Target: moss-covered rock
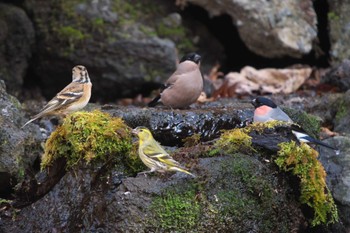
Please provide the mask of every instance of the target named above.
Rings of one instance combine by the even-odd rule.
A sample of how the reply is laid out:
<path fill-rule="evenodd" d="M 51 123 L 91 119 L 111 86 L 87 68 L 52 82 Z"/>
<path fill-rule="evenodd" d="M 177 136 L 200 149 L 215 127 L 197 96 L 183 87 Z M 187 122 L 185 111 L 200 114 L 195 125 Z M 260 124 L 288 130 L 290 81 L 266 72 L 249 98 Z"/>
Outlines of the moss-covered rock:
<path fill-rule="evenodd" d="M 195 230 L 199 222 L 202 209 L 199 201 L 196 197 L 198 192 L 192 182 L 190 182 L 184 186 L 180 188 L 173 187 L 169 187 L 162 195 L 155 197 L 152 201 L 150 208 L 154 215 L 154 218 L 149 218 L 149 228 L 160 229 L 167 232 L 172 231 L 183 232 L 187 232 L 191 230 Z"/>
<path fill-rule="evenodd" d="M 338 212 L 332 196 L 326 184 L 326 173 L 324 168 L 320 161 L 317 160 L 318 152 L 306 144 L 304 143 L 298 145 L 293 141 L 289 143 L 280 143 L 281 148 L 275 161 L 276 164 L 284 171 L 291 171 L 293 175 L 297 176 L 300 180 L 300 186 L 301 194 L 300 199 L 301 203 L 306 204 L 313 209 L 314 214 L 311 223 L 313 226 L 323 224 L 335 223 L 338 219 Z"/>
<path fill-rule="evenodd" d="M 94 87 L 94 96 L 107 100 L 134 95 L 145 91 L 145 82 L 150 87 L 157 88 L 156 82 L 166 79 L 175 69 L 177 56 L 174 42 L 159 38 L 154 28 L 149 23 L 150 12 L 158 12 L 158 18 L 162 13 L 153 9 L 159 5 L 150 1 L 146 4 L 142 2 L 133 3 L 118 0 L 112 1 L 90 1 L 84 0 L 62 1 L 25 1 L 25 7 L 30 14 L 35 25 L 38 42 L 41 46 L 37 48 L 33 69 L 34 74 L 40 79 L 45 97 L 52 98 L 57 92 L 57 86 L 65 86 L 71 79 L 71 70 L 74 64 L 81 64 L 87 67 Z"/>
<path fill-rule="evenodd" d="M 106 113 L 96 110 L 92 112 L 77 112 L 70 115 L 65 119 L 62 125 L 58 126 L 56 130 L 50 136 L 45 145 L 45 151 L 41 165 L 42 169 L 46 168 L 59 158 L 65 157 L 68 169 L 81 162 L 88 163 L 110 163 L 124 169 L 128 172 L 135 172 L 140 171 L 142 165 L 133 147 L 130 129 L 121 118 L 113 118 Z"/>
<path fill-rule="evenodd" d="M 326 183 L 326 174 L 322 164 L 317 160 L 318 152 L 304 143 L 298 145 L 295 141 L 287 142 L 282 141 L 276 145 L 280 148 L 276 155 L 271 156 L 282 171 L 292 171 L 293 175 L 297 176 L 300 180 L 300 189 L 301 191 L 300 202 L 307 205 L 313 209 L 314 213 L 313 218 L 311 221 L 312 226 L 323 224 L 335 223 L 338 219 L 338 212 L 332 196 L 329 192 Z M 287 131 L 292 131 L 288 127 L 288 123 L 273 121 L 275 122 L 259 123 L 252 124 L 243 129 L 235 129 L 230 131 L 226 131 L 214 145 L 214 152 L 221 150 L 228 154 L 236 153 L 240 149 L 253 148 L 257 145 L 253 143 L 251 133 L 264 134 L 265 130 L 269 131 L 271 128 L 285 126 Z M 269 143 L 275 143 L 273 140 Z M 258 144 L 260 148 L 262 144 Z"/>
<path fill-rule="evenodd" d="M 306 113 L 305 111 L 286 108 L 285 107 L 284 111 L 290 116 L 292 120 L 298 124 L 311 136 L 317 139 L 320 131 L 321 123 L 321 118 L 318 117 L 314 115 Z"/>

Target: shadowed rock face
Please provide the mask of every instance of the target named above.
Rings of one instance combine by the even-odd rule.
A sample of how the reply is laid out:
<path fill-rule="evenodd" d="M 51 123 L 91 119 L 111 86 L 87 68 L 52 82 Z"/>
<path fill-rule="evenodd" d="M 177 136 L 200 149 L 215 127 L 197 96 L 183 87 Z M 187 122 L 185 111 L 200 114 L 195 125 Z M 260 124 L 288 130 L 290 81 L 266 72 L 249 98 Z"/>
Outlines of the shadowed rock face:
<path fill-rule="evenodd" d="M 170 40 L 157 37 L 153 28 L 149 28 L 142 20 L 143 15 L 137 6 L 129 3 L 131 14 L 119 8 L 129 4 L 125 2 L 120 5 L 111 1 L 79 1 L 61 2 L 39 1 L 26 1 L 26 10 L 30 13 L 35 26 L 39 46 L 37 47 L 36 56 L 33 62 L 33 73 L 39 80 L 46 98 L 51 98 L 64 86 L 71 81 L 71 70 L 73 66 L 80 64 L 86 66 L 93 84 L 92 95 L 92 101 L 100 100 L 109 101 L 122 97 L 131 96 L 146 90 L 144 84 L 156 87 L 155 83 L 166 79 L 175 70 L 176 64 L 176 51 L 175 44 Z M 148 35 L 144 30 L 149 30 Z M 129 20 L 133 23 L 125 22 Z M 125 17 L 129 17 L 126 21 Z"/>
<path fill-rule="evenodd" d="M 41 151 L 40 144 L 42 139 L 38 126 L 32 125 L 24 130 L 19 129 L 24 122 L 23 113 L 19 110 L 20 104 L 16 98 L 6 93 L 4 82 L 0 79 L 0 160 L 0 197 L 8 197 L 11 193 L 11 191 L 17 183 L 24 179 L 27 171 L 33 171 L 34 163 L 36 159 L 40 156 Z"/>
<path fill-rule="evenodd" d="M 32 53 L 32 47 L 34 43 L 35 33 L 32 23 L 26 13 L 20 8 L 10 5 L 0 3 L 0 62 L 1 66 L 0 71 L 0 79 L 4 80 L 10 94 L 18 96 L 18 95 L 23 84 L 23 80 L 28 67 L 28 61 L 31 57 Z"/>
<path fill-rule="evenodd" d="M 178 230 L 182 232 L 189 230 L 204 232 L 211 232 L 216 229 L 224 231 L 244 229 L 248 231 L 254 229 L 260 229 L 264 227 L 268 229 L 299 229 L 304 219 L 297 200 L 287 182 L 281 180 L 268 168 L 270 164 L 262 163 L 252 158 L 241 155 L 244 159 L 229 156 L 218 158 L 212 158 L 200 159 L 194 170 L 201 178 L 197 179 L 181 174 L 154 175 L 131 177 L 125 177 L 114 169 L 110 170 L 103 166 L 95 167 L 81 165 L 76 169 L 67 172 L 64 176 L 46 196 L 29 206 L 22 209 L 15 220 L 6 221 L 2 220 L 1 227 L 8 232 L 40 232 L 54 230 L 60 232 L 92 231 L 115 232 L 154 232 L 160 229 L 165 231 Z M 244 180 L 248 176 L 260 183 L 255 185 L 254 192 L 248 188 Z M 243 167 L 248 172 L 238 175 Z M 273 190 L 279 190 L 276 194 Z"/>

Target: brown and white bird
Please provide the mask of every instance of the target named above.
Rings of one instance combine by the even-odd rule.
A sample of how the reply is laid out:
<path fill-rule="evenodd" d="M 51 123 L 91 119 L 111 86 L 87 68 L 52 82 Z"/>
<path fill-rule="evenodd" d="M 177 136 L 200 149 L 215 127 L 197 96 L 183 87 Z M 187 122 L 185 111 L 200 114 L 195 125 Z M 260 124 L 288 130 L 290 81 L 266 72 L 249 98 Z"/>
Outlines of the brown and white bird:
<path fill-rule="evenodd" d="M 92 85 L 86 68 L 81 65 L 76 65 L 72 70 L 72 82 L 68 85 L 61 91 L 52 99 L 48 102 L 38 114 L 32 117 L 32 119 L 25 123 L 21 128 L 25 127 L 26 125 L 39 118 L 50 115 L 55 115 L 64 116 L 68 114 L 79 110 L 85 107 L 89 101 L 91 96 L 91 91 Z"/>
<path fill-rule="evenodd" d="M 148 105 L 149 107 L 153 107 L 159 103 L 161 103 L 166 106 L 176 109 L 186 108 L 193 103 L 195 103 L 200 95 L 203 89 L 203 78 L 200 70 L 200 66 L 201 56 L 196 53 L 189 53 L 182 57 L 175 72 L 170 76 L 161 89 L 161 93 L 151 101 Z"/>

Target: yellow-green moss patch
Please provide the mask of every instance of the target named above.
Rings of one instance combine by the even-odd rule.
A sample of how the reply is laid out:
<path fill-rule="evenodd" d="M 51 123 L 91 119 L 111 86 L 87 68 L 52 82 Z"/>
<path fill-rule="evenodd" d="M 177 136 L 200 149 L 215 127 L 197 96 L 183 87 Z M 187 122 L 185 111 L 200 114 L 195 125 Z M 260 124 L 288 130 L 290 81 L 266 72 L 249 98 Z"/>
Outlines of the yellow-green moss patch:
<path fill-rule="evenodd" d="M 182 141 L 183 141 L 185 147 L 192 147 L 199 144 L 200 143 L 201 135 L 199 134 L 193 134 L 193 135 L 183 139 Z"/>
<path fill-rule="evenodd" d="M 67 169 L 82 161 L 86 163 L 111 161 L 123 166 L 131 171 L 141 170 L 142 164 L 134 150 L 133 150 L 131 134 L 129 127 L 125 124 L 121 118 L 114 118 L 107 114 L 96 110 L 92 112 L 77 112 L 70 115 L 65 119 L 62 125 L 58 126 L 56 130 L 51 134 L 45 145 L 45 150 L 41 165 L 42 169 L 52 164 L 57 158 L 64 157 L 67 163 Z"/>
<path fill-rule="evenodd" d="M 284 171 L 290 171 L 295 175 L 300 178 L 301 194 L 300 199 L 301 203 L 306 204 L 314 209 L 314 216 L 311 223 L 313 226 L 322 224 L 335 223 L 338 219 L 338 212 L 332 196 L 329 191 L 326 184 L 326 173 L 321 163 L 317 159 L 318 153 L 306 144 L 302 143 L 299 147 L 294 141 L 286 143 L 282 143 L 278 146 L 282 149 L 278 152 L 278 156 L 274 162 Z"/>
<path fill-rule="evenodd" d="M 223 151 L 226 153 L 230 154 L 235 153 L 239 151 L 250 150 L 252 149 L 251 144 L 251 137 L 246 133 L 248 132 L 246 128 L 235 128 L 235 129 L 224 131 L 220 137 L 215 143 L 213 148 L 215 148 L 209 153 L 211 156 L 215 155 L 221 151 Z"/>
<path fill-rule="evenodd" d="M 274 128 L 278 126 L 288 126 L 290 123 L 282 121 L 274 120 L 273 121 L 263 122 L 258 122 L 248 125 L 245 129 L 246 132 L 251 132 L 253 130 L 259 132 L 257 133 L 262 133 L 266 128 L 270 129 Z"/>
<path fill-rule="evenodd" d="M 230 154 L 235 153 L 239 151 L 241 152 L 248 151 L 254 151 L 251 140 L 253 138 L 248 134 L 252 131 L 255 131 L 261 133 L 267 128 L 274 128 L 277 126 L 288 125 L 288 123 L 280 121 L 271 121 L 263 123 L 254 123 L 249 125 L 244 128 L 237 128 L 230 130 L 224 130 L 220 137 L 214 145 L 213 150 L 209 154 L 212 156 L 217 154 L 221 151 Z"/>

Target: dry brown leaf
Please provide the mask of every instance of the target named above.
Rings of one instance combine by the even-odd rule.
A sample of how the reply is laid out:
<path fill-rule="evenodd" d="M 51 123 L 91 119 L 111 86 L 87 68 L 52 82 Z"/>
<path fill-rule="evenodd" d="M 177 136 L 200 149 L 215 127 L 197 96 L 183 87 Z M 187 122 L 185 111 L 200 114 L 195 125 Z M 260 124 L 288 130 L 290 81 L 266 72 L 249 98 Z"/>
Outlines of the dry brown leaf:
<path fill-rule="evenodd" d="M 247 66 L 242 69 L 240 73 L 234 72 L 228 73 L 225 77 L 227 87 L 226 88 L 230 94 L 234 93 L 238 95 L 248 94 L 252 94 L 254 92 L 258 92 L 262 94 L 267 93 L 282 93 L 286 94 L 291 93 L 297 90 L 305 81 L 310 75 L 312 71 L 311 67 L 297 68 L 293 68 L 279 69 L 269 68 L 258 70 L 249 66 Z"/>

